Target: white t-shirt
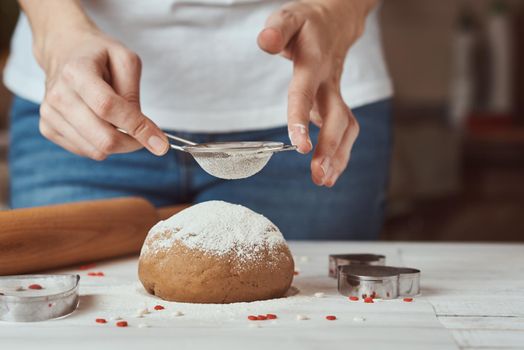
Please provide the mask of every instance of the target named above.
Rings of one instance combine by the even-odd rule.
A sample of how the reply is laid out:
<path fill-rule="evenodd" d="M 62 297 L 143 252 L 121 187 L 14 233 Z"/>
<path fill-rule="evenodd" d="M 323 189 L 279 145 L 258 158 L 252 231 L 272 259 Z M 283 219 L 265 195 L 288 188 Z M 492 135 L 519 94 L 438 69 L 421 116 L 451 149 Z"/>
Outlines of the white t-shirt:
<path fill-rule="evenodd" d="M 162 128 L 182 131 L 203 132 L 226 132 L 254 130 L 286 125 L 287 88 L 291 79 L 292 63 L 279 56 L 272 56 L 259 49 L 256 39 L 269 15 L 288 0 L 277 0 L 83 0 L 83 6 L 92 19 L 104 32 L 120 41 L 140 56 L 143 64 L 141 84 L 141 104 L 143 112 Z M 364 35 L 350 48 L 341 83 L 343 96 L 348 105 L 353 108 L 391 96 L 392 90 L 381 47 L 377 8 L 368 17 Z M 44 95 L 44 73 L 33 58 L 31 31 L 26 17 L 21 14 L 12 42 L 11 54 L 4 72 L 4 84 L 17 95 L 40 104 Z"/>

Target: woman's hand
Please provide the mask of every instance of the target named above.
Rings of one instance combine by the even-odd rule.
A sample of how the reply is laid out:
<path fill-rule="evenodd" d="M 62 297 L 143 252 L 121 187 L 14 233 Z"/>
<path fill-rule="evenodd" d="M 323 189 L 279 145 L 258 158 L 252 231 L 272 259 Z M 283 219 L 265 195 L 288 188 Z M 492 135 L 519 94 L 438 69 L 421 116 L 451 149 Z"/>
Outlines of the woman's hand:
<path fill-rule="evenodd" d="M 141 63 L 138 56 L 118 42 L 101 33 L 91 21 L 82 12 L 78 1 L 60 1 L 54 17 L 48 11 L 57 1 L 45 1 L 46 5 L 38 11 L 40 0 L 26 0 L 21 3 L 30 20 L 34 35 L 34 52 L 37 60 L 46 73 L 46 88 L 45 97 L 40 109 L 40 130 L 45 137 L 73 153 L 97 160 L 105 159 L 109 154 L 130 152 L 145 147 L 157 156 L 167 152 L 169 146 L 167 140 L 160 129 L 148 118 L 141 113 L 139 98 L 139 85 L 141 70 Z M 117 127 L 125 130 L 127 134 L 117 131 Z"/>
<path fill-rule="evenodd" d="M 343 100 L 340 90 L 340 82 L 343 66 L 348 50 L 363 32 L 366 16 L 375 4 L 377 0 L 301 0 L 287 4 L 268 18 L 265 28 L 259 35 L 258 44 L 265 51 L 271 54 L 280 54 L 293 61 L 293 77 L 288 90 L 288 129 L 291 142 L 298 147 L 299 152 L 308 154 L 313 148 L 309 135 L 308 128 L 310 120 L 320 128 L 320 134 L 311 165 L 312 179 L 318 185 L 333 186 L 349 161 L 351 149 L 359 132 L 359 126 L 354 116 Z"/>

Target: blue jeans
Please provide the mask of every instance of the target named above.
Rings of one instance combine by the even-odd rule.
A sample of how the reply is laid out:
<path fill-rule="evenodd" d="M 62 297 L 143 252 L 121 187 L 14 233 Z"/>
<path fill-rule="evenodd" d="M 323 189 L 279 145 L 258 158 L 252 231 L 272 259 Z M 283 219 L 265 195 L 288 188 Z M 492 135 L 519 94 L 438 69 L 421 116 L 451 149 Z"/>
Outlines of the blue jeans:
<path fill-rule="evenodd" d="M 11 207 L 16 208 L 112 197 L 137 196 L 145 197 L 157 206 L 165 206 L 174 204 L 218 200 L 241 204 L 264 215 L 274 222 L 288 239 L 322 239 L 326 240 L 353 239 L 376 239 L 382 227 L 390 158 L 391 140 L 390 102 L 386 100 L 370 104 L 353 110 L 361 126 L 361 131 L 352 153 L 350 164 L 333 188 L 317 187 L 311 182 L 310 171 L 311 155 L 304 156 L 294 152 L 284 152 L 275 154 L 264 169 L 255 176 L 241 180 L 222 180 L 213 177 L 204 172 L 188 154 L 172 150 L 162 157 L 154 156 L 144 149 L 132 153 L 113 155 L 104 161 L 98 162 L 72 154 L 44 138 L 39 132 L 39 105 L 15 96 L 11 113 L 11 140 L 9 153 L 11 186 Z M 183 133 L 171 132 L 197 142 L 248 140 L 274 140 L 288 143 L 287 127 L 238 133 L 217 134 Z M 318 136 L 318 128 L 312 127 L 311 134 L 314 144 Z"/>

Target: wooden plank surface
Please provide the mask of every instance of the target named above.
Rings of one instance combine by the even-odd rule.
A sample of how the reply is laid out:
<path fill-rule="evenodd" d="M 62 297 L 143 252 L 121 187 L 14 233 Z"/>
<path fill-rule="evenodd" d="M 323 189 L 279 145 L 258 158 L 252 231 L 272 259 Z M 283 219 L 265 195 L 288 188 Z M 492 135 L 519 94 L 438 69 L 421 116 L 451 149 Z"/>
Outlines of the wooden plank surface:
<path fill-rule="evenodd" d="M 153 313 L 142 320 L 131 317 L 137 308 L 163 302 L 145 293 L 136 278 L 136 257 L 101 264 L 96 268 L 107 273 L 105 278 L 88 278 L 85 271 L 71 270 L 59 271 L 81 273 L 81 303 L 78 312 L 65 319 L 34 324 L 16 324 L 0 323 L 0 336 L 2 348 L 27 349 L 40 345 L 38 349 L 53 349 L 114 348 L 141 349 L 145 347 L 163 347 L 192 348 L 265 349 L 277 346 L 289 349 L 314 349 L 351 346 L 360 349 L 524 349 L 524 283 L 524 245 L 516 245 L 324 242 L 292 242 L 291 246 L 300 274 L 295 278 L 294 285 L 300 292 L 295 296 L 275 301 L 227 305 L 205 305 L 166 303 L 166 312 Z M 422 293 L 412 304 L 399 301 L 378 301 L 374 304 L 352 303 L 337 293 L 335 281 L 327 277 L 328 253 L 366 252 L 386 254 L 388 264 L 416 267 L 422 269 Z M 112 317 L 116 315 L 124 317 L 131 323 L 128 329 L 115 328 L 111 323 L 103 327 L 94 323 L 96 317 Z M 275 322 L 262 323 L 253 328 L 245 318 L 249 314 L 267 313 L 276 312 L 280 318 Z M 325 314 L 336 314 L 339 320 L 331 322 L 324 320 Z M 311 318 L 307 321 L 296 321 L 296 314 L 306 314 Z M 184 311 L 185 317 L 173 317 L 172 312 L 178 309 Z M 314 292 L 325 292 L 325 298 L 314 298 Z M 136 328 L 142 322 L 147 323 L 151 328 Z M 355 322 L 354 317 L 365 317 L 365 322 Z"/>
<path fill-rule="evenodd" d="M 421 247 L 416 244 L 406 246 L 401 252 L 402 262 L 420 267 L 424 272 L 424 295 L 433 306 L 436 314 L 443 325 L 451 330 L 458 345 L 464 349 L 509 349 L 507 348 L 524 349 L 524 245 L 520 244 L 434 244 Z"/>

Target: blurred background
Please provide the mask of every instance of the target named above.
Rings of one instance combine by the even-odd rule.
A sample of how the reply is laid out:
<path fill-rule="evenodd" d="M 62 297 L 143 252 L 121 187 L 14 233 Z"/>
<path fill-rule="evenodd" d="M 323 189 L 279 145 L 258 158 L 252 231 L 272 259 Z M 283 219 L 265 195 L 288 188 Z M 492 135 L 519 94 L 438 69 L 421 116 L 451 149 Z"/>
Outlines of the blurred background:
<path fill-rule="evenodd" d="M 524 2 L 516 0 L 474 0 L 468 1 L 446 0 L 398 0 L 384 1 L 382 13 L 383 38 L 387 61 L 395 86 L 394 109 L 394 151 L 387 220 L 382 235 L 386 240 L 443 240 L 524 241 L 524 69 L 520 63 L 524 61 Z M 6 160 L 9 93 L 0 83 L 0 209 L 7 206 L 7 167 Z M 10 37 L 18 14 L 18 8 L 15 0 L 1 0 L 0 5 L 0 74 L 8 54 Z"/>

